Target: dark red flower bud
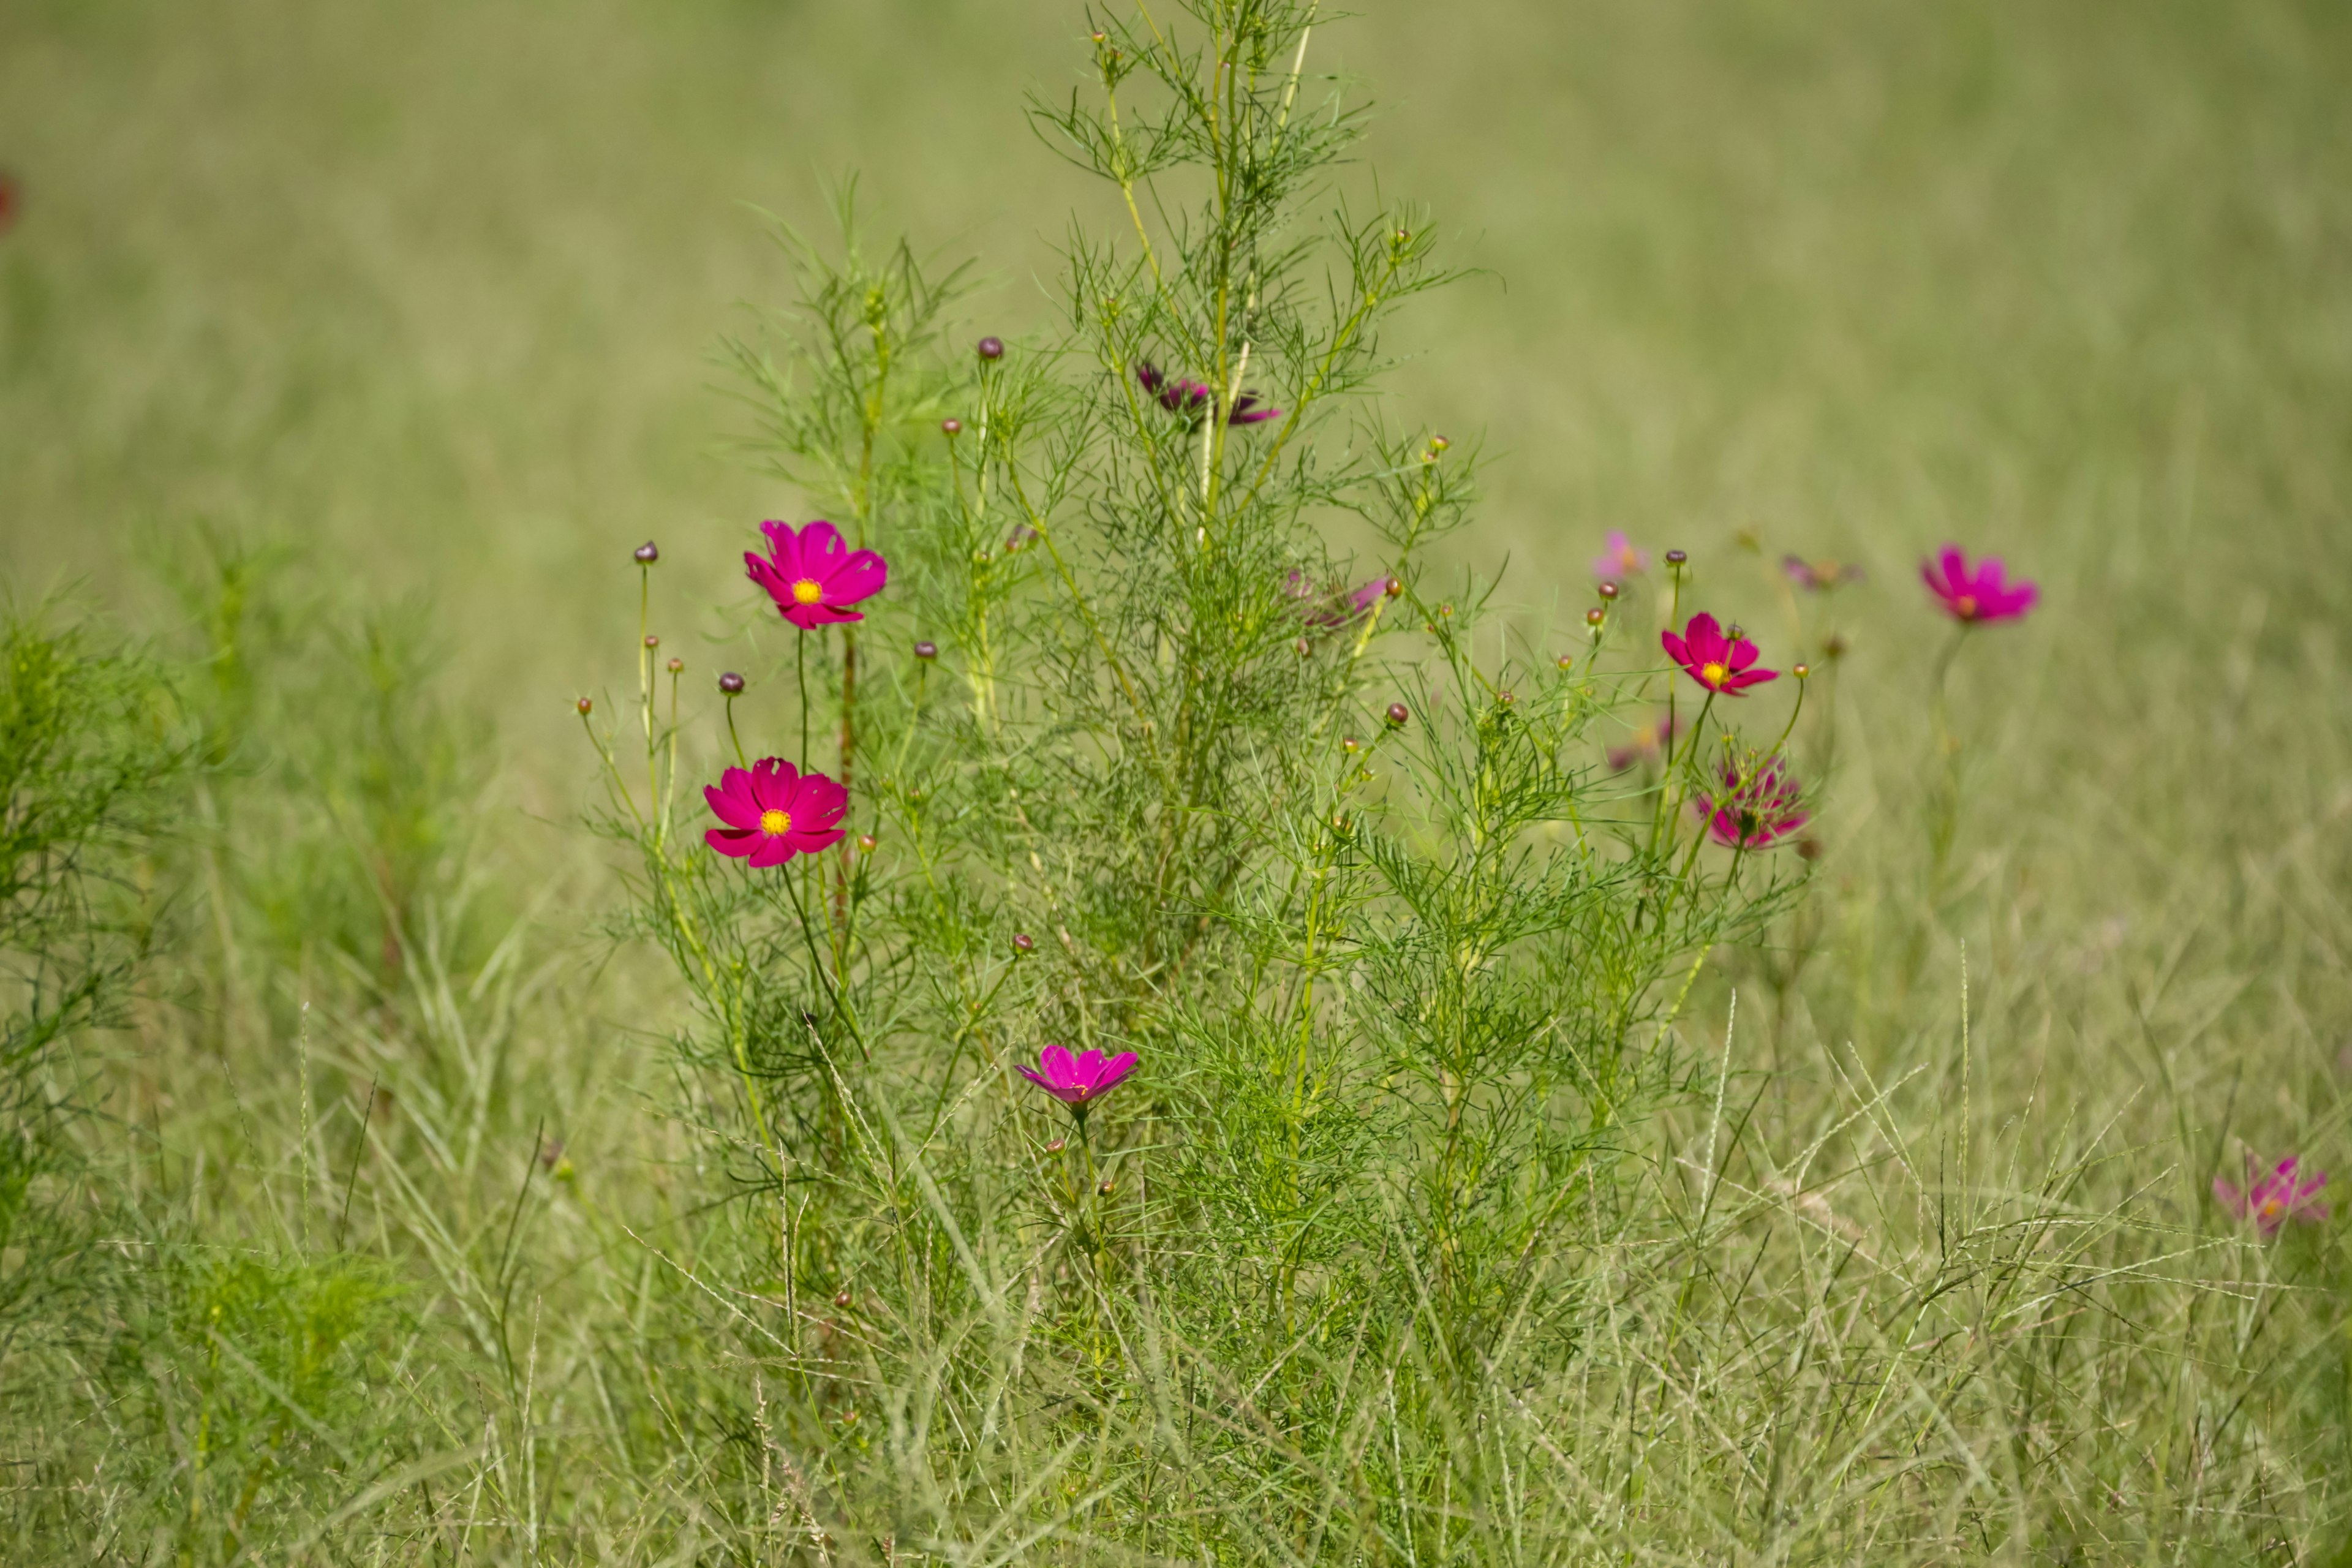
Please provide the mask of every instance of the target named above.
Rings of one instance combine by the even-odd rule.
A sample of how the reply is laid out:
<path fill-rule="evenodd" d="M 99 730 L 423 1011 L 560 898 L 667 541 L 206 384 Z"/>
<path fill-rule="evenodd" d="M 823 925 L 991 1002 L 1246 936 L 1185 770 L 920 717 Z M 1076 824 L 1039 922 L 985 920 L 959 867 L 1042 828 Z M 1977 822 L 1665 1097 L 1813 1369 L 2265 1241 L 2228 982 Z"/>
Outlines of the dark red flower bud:
<path fill-rule="evenodd" d="M 645 647 L 648 649 L 657 648 L 659 645 L 659 638 L 657 635 L 652 634 L 646 634 L 643 639 Z"/>
<path fill-rule="evenodd" d="M 651 565 L 659 560 L 659 552 L 655 542 L 649 540 L 636 548 L 633 552 L 633 558 L 639 565 Z"/>
<path fill-rule="evenodd" d="M 1311 646 L 1307 638 L 1303 637 L 1295 640 L 1294 650 L 1297 656 L 1303 658 L 1308 657 L 1311 652 Z"/>
<path fill-rule="evenodd" d="M 1606 611 L 1600 607 L 1594 607 L 1588 610 L 1585 618 L 1589 626 L 1598 628 L 1603 625 L 1606 617 Z"/>
<path fill-rule="evenodd" d="M 977 345 L 977 352 L 982 361 L 993 362 L 1002 358 L 1006 348 L 1000 339 L 993 336 L 986 336 L 980 340 Z"/>
<path fill-rule="evenodd" d="M 1387 596 L 1393 598 L 1401 595 L 1404 590 L 1404 585 L 1400 578 L 1392 576 L 1386 580 L 1383 590 Z"/>
<path fill-rule="evenodd" d="M 1686 563 L 1688 558 L 1686 552 L 1679 549 L 1674 549 L 1666 552 L 1664 558 L 1669 566 L 1678 568 Z"/>
<path fill-rule="evenodd" d="M 1792 667 L 1790 673 L 1796 679 L 1801 680 L 1807 679 L 1810 674 L 1810 668 L 1807 664 L 1801 662 Z"/>
<path fill-rule="evenodd" d="M 963 427 L 961 421 L 954 417 L 948 417 L 941 420 L 940 428 L 944 435 L 952 437 L 961 434 Z"/>
<path fill-rule="evenodd" d="M 1564 653 L 1556 658 L 1556 664 L 1559 668 L 1564 671 L 1573 668 L 1575 661 L 1575 656 Z"/>
<path fill-rule="evenodd" d="M 936 644 L 929 640 L 919 640 L 914 645 L 913 653 L 918 659 L 929 661 L 936 658 L 938 651 Z"/>
<path fill-rule="evenodd" d="M 1449 603 L 1442 603 L 1438 613 L 1441 619 L 1451 618 L 1454 613 L 1454 607 Z"/>
<path fill-rule="evenodd" d="M 1106 1179 L 1099 1183 L 1097 1189 L 1098 1195 L 1108 1196 L 1112 1194 L 1114 1190 L 1112 1181 Z"/>
<path fill-rule="evenodd" d="M 578 712 L 583 716 L 587 715 L 592 711 L 593 704 L 591 699 L 584 696 L 578 699 L 576 704 Z"/>
<path fill-rule="evenodd" d="M 1045 1151 L 1049 1153 L 1057 1153 L 1063 1152 L 1066 1146 L 1066 1140 L 1056 1138 L 1048 1143 L 1045 1147 Z"/>
<path fill-rule="evenodd" d="M 683 658 L 674 656 L 667 661 L 667 668 L 673 675 L 682 672 L 684 666 Z"/>
<path fill-rule="evenodd" d="M 1449 439 L 1444 436 L 1441 434 L 1431 437 L 1430 445 L 1434 451 L 1442 453 L 1449 448 L 1451 444 Z"/>
<path fill-rule="evenodd" d="M 1604 601 L 1613 601 L 1620 596 L 1621 590 L 1620 585 L 1613 582 L 1602 582 L 1597 591 Z"/>
<path fill-rule="evenodd" d="M 1355 736 L 1348 736 L 1342 738 L 1341 744 L 1343 751 L 1351 754 L 1360 750 L 1360 742 Z"/>
<path fill-rule="evenodd" d="M 1402 702 L 1392 702 L 1386 710 L 1387 722 L 1392 727 L 1400 727 L 1406 723 L 1410 717 L 1410 711 L 1406 705 Z"/>
<path fill-rule="evenodd" d="M 740 694 L 745 688 L 745 679 L 740 674 L 730 671 L 723 673 L 719 677 L 718 685 L 720 691 L 729 696 Z"/>
<path fill-rule="evenodd" d="M 877 842 L 876 836 L 870 833 L 860 833 L 856 839 L 857 847 L 861 854 L 870 854 L 876 849 Z"/>
<path fill-rule="evenodd" d="M 841 1309 L 847 1309 L 852 1305 L 853 1298 L 851 1292 L 845 1289 L 836 1293 L 834 1299 L 835 1305 Z"/>
<path fill-rule="evenodd" d="M 1506 689 L 1497 691 L 1497 701 L 1502 705 L 1507 707 L 1515 703 L 1515 696 L 1513 692 Z"/>
<path fill-rule="evenodd" d="M 1025 931 L 1015 934 L 1012 940 L 1016 952 L 1024 955 L 1033 952 L 1035 948 L 1034 939 Z"/>

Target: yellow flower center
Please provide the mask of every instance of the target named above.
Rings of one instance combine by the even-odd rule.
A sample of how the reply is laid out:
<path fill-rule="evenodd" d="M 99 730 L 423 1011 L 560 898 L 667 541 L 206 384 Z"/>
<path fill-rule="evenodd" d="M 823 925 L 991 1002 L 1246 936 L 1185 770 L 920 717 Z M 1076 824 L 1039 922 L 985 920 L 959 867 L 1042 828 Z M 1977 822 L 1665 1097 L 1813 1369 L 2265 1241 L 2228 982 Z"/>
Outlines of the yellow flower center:
<path fill-rule="evenodd" d="M 1719 662 L 1709 662 L 1701 667 L 1700 675 L 1702 681 L 1711 687 L 1719 687 L 1727 677 L 1729 672 L 1727 666 Z"/>
<path fill-rule="evenodd" d="M 1955 601 L 1954 607 L 1956 612 L 1961 619 L 1973 619 L 1978 612 L 1978 601 L 1973 595 L 1959 595 Z"/>
<path fill-rule="evenodd" d="M 792 819 L 788 812 L 778 809 L 764 811 L 759 820 L 760 830 L 764 834 L 771 836 L 781 836 L 789 830 Z"/>
<path fill-rule="evenodd" d="M 1078 1085 L 1074 1088 L 1074 1094 L 1076 1099 L 1084 1100 L 1090 1092 L 1090 1086 L 1085 1085 Z"/>
<path fill-rule="evenodd" d="M 2273 1199 L 2264 1202 L 2261 1212 L 2266 1216 L 2274 1215 L 2280 1212 L 2282 1206 L 2278 1200 Z"/>
<path fill-rule="evenodd" d="M 794 600 L 800 605 L 814 605 L 823 598 L 823 587 L 814 579 L 803 578 L 793 583 L 792 590 Z"/>

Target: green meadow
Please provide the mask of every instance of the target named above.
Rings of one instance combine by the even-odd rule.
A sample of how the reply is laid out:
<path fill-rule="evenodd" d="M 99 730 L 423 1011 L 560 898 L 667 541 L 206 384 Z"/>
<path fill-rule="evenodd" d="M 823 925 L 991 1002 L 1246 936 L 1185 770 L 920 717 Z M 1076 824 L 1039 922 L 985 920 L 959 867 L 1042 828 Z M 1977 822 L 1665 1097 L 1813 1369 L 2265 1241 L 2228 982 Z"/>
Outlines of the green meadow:
<path fill-rule="evenodd" d="M 846 203 L 873 258 L 902 236 L 935 275 L 973 262 L 939 328 L 957 375 L 983 332 L 1030 353 L 1068 325 L 1061 274 L 1075 234 L 1126 244 L 1129 211 L 1024 112 L 1097 90 L 1089 16 L 1061 0 L 14 0 L 0 8 L 0 165 L 19 193 L 0 244 L 0 589 L 8 596 L 11 858 L 46 791 L 39 746 L 93 712 L 129 714 L 138 808 L 89 840 L 110 1003 L 8 1066 L 11 1163 L 0 1175 L 0 1557 L 28 1563 L 1399 1563 L 1411 1565 L 2352 1563 L 2352 1261 L 2343 1239 L 2352 1135 L 2352 10 L 2307 0 L 1474 0 L 1316 17 L 1301 97 L 1370 102 L 1362 138 L 1307 190 L 1300 222 L 1410 202 L 1455 279 L 1381 330 L 1383 428 L 1443 434 L 1483 466 L 1466 523 L 1420 557 L 1412 601 L 1477 606 L 1476 658 L 1582 658 L 1596 556 L 1613 530 L 1650 554 L 1643 615 L 1686 550 L 1679 605 L 1739 621 L 1777 668 L 1811 660 L 1800 744 L 1812 812 L 1792 901 L 1665 982 L 1656 1084 L 1513 1310 L 1549 1325 L 1536 1359 L 1437 1362 L 1429 1286 L 1368 1228 L 1314 1284 L 1360 1267 L 1405 1300 L 1374 1379 L 1319 1329 L 1243 1361 L 1134 1302 L 1073 1328 L 1029 1285 L 1034 1342 L 992 1319 L 1020 1289 L 906 1304 L 854 1351 L 796 1262 L 760 1262 L 761 1199 L 719 1128 L 730 1079 L 692 1053 L 698 994 L 646 937 L 636 851 L 590 827 L 611 803 L 574 702 L 636 722 L 640 542 L 658 542 L 654 622 L 692 694 L 740 668 L 751 753 L 786 744 L 793 657 L 737 564 L 761 522 L 832 506 L 781 474 L 727 345 L 782 342 L 798 284 L 781 226 L 834 256 Z M 1917 574 L 1947 541 L 2039 584 L 2033 613 L 1955 638 Z M 2212 1190 L 2291 1155 L 2336 1181 L 2271 1236 Z M 902 1220 L 919 1177 L 828 1256 L 848 1312 Z M 681 812 L 727 759 L 714 699 L 688 740 Z M 1361 518 L 1307 516 L 1359 580 L 1383 568 Z M 104 664 L 54 713 L 34 647 Z M 1788 554 L 1861 569 L 1826 595 L 1790 581 Z M 1788 713 L 1787 681 L 1751 700 L 1759 744 Z M 1612 657 L 1662 668 L 1649 620 Z"/>

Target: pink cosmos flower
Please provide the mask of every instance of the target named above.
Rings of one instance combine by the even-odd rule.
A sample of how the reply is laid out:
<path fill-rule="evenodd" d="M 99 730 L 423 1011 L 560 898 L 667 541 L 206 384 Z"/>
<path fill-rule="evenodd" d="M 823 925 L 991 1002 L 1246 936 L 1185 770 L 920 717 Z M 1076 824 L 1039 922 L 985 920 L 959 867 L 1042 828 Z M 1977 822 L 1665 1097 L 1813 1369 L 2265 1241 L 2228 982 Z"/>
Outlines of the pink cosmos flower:
<path fill-rule="evenodd" d="M 1784 555 L 1782 565 L 1784 573 L 1798 585 L 1812 592 L 1828 592 L 1846 583 L 1862 581 L 1865 574 L 1860 565 L 1849 563 L 1843 563 L 1830 559 L 1810 562 L 1792 553 Z"/>
<path fill-rule="evenodd" d="M 1040 1051 L 1040 1071 L 1020 1066 L 1020 1073 L 1076 1110 L 1082 1110 L 1113 1088 L 1133 1071 L 1139 1059 L 1134 1052 L 1126 1052 L 1108 1058 L 1099 1049 L 1088 1050 L 1076 1057 L 1060 1044 L 1048 1044 Z"/>
<path fill-rule="evenodd" d="M 1777 679 L 1778 671 L 1753 668 L 1759 653 L 1755 644 L 1744 637 L 1727 637 L 1711 615 L 1703 612 L 1692 617 L 1681 637 L 1671 631 L 1661 632 L 1661 644 L 1668 655 L 1692 678 L 1709 691 L 1730 696 L 1741 695 L 1747 688 Z"/>
<path fill-rule="evenodd" d="M 2275 1236 L 2290 1217 L 2304 1223 L 2317 1223 L 2329 1218 L 2330 1208 L 2316 1198 L 2327 1179 L 2325 1173 L 2313 1172 L 2306 1176 L 2298 1156 L 2284 1157 L 2268 1173 L 2258 1176 L 2254 1158 L 2250 1152 L 2247 1158 L 2247 1186 L 2242 1190 L 2218 1176 L 2211 1184 L 2215 1195 L 2225 1210 L 2240 1220 L 2251 1222 L 2265 1240 Z"/>
<path fill-rule="evenodd" d="M 1922 579 L 1949 615 L 1964 625 L 1995 622 L 2021 617 L 2039 601 L 2038 586 L 2031 581 L 2006 582 L 2004 563 L 1998 557 L 1986 557 L 1971 569 L 1962 550 L 1948 543 L 1937 557 L 1921 563 Z"/>
<path fill-rule="evenodd" d="M 1203 383 L 1181 377 L 1170 377 L 1148 362 L 1138 364 L 1136 373 L 1139 384 L 1168 411 L 1193 418 L 1218 401 L 1213 389 Z M 1230 426 L 1246 426 L 1280 417 L 1284 411 L 1269 406 L 1262 406 L 1259 394 L 1245 391 L 1237 397 L 1224 422 Z"/>
<path fill-rule="evenodd" d="M 1625 533 L 1621 531 L 1612 531 L 1607 536 L 1604 552 L 1592 560 L 1593 574 L 1599 578 L 1609 579 L 1643 573 L 1650 563 L 1648 555 L 1632 545 Z"/>
<path fill-rule="evenodd" d="M 1802 827 L 1810 819 L 1796 782 L 1784 772 L 1778 758 L 1766 758 L 1759 763 L 1751 758 L 1745 771 L 1738 762 L 1727 759 L 1718 767 L 1719 791 L 1714 795 L 1700 794 L 1692 804 L 1715 841 L 1727 847 L 1744 849 L 1765 848 Z"/>
<path fill-rule="evenodd" d="M 797 532 L 787 523 L 770 520 L 761 525 L 772 547 L 772 556 L 745 553 L 748 575 L 769 594 L 786 620 L 803 630 L 813 630 L 826 624 L 861 621 L 863 614 L 845 608 L 881 592 L 887 581 L 887 562 L 871 549 L 849 552 L 837 529 L 828 521 L 816 519 Z"/>
<path fill-rule="evenodd" d="M 1675 726 L 1671 714 L 1660 714 L 1655 720 L 1633 731 L 1623 746 L 1608 748 L 1606 754 L 1608 764 L 1612 771 L 1621 772 L 1639 762 L 1654 761 L 1660 757 L 1671 743 Z"/>
<path fill-rule="evenodd" d="M 746 858 L 753 869 L 779 865 L 798 854 L 813 854 L 829 847 L 845 837 L 838 824 L 847 806 L 847 791 L 821 772 L 798 774 L 791 763 L 768 757 L 749 769 L 727 768 L 719 786 L 706 786 L 706 800 L 725 826 L 706 830 L 706 841 L 714 850 L 731 858 Z"/>

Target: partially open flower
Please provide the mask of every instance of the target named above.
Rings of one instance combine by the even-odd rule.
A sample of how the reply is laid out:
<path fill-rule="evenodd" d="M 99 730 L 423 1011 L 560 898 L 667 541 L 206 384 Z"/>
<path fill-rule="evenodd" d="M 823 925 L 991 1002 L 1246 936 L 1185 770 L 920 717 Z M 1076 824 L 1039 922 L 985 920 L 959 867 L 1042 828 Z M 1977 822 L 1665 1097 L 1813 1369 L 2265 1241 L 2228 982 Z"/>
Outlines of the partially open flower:
<path fill-rule="evenodd" d="M 2218 1176 L 2211 1185 L 2217 1199 L 2235 1218 L 2251 1223 L 2265 1239 L 2274 1237 L 2290 1218 L 2304 1223 L 2316 1223 L 2329 1218 L 2330 1207 L 2317 1199 L 2328 1178 L 2323 1173 L 2308 1170 L 2295 1155 L 2284 1158 L 2266 1173 L 2258 1172 L 2252 1153 L 2247 1156 L 2247 1186 L 2242 1190 Z"/>
<path fill-rule="evenodd" d="M 2000 557 L 1986 557 L 1971 568 L 1958 546 L 1947 544 L 1936 558 L 1922 562 L 1921 577 L 1949 616 L 1965 625 L 1994 622 L 2021 617 L 2038 603 L 2038 586 L 2030 581 L 2007 582 L 2004 563 Z"/>
<path fill-rule="evenodd" d="M 1718 792 L 1696 795 L 1692 805 L 1712 837 L 1723 847 L 1744 849 L 1764 848 L 1796 832 L 1811 819 L 1802 805 L 1798 785 L 1784 771 L 1777 756 L 1759 761 L 1751 757 L 1744 768 L 1739 762 L 1727 758 L 1718 766 Z"/>
<path fill-rule="evenodd" d="M 1682 637 L 1671 631 L 1661 632 L 1662 647 L 1691 678 L 1711 692 L 1736 697 L 1750 687 L 1777 679 L 1778 671 L 1753 668 L 1759 655 L 1755 644 L 1742 637 L 1727 637 L 1712 616 L 1703 612 L 1691 617 Z"/>
<path fill-rule="evenodd" d="M 1139 384 L 1168 411 L 1194 419 L 1220 402 L 1214 389 L 1202 383 L 1186 378 L 1169 376 L 1149 363 L 1139 363 L 1136 374 Z M 1223 421 L 1230 426 L 1247 426 L 1280 417 L 1284 410 L 1262 405 L 1259 394 L 1245 391 L 1237 396 Z"/>
<path fill-rule="evenodd" d="M 1097 1048 L 1075 1057 L 1064 1046 L 1049 1044 L 1041 1050 L 1039 1069 L 1019 1067 L 1022 1075 L 1074 1108 L 1084 1107 L 1108 1091 L 1133 1071 L 1139 1059 L 1133 1051 L 1112 1057 Z"/>
<path fill-rule="evenodd" d="M 838 824 L 847 806 L 847 792 L 841 784 L 821 773 L 798 773 L 790 763 L 767 757 L 750 769 L 728 768 L 719 785 L 705 787 L 706 801 L 725 826 L 706 831 L 706 841 L 721 855 L 746 859 L 753 869 L 779 865 L 798 854 L 812 854 L 829 847 L 845 837 Z"/>
<path fill-rule="evenodd" d="M 862 620 L 862 613 L 846 608 L 880 592 L 887 583 L 887 567 L 882 557 L 871 550 L 850 552 L 835 527 L 825 520 L 815 520 L 798 531 L 782 521 L 767 521 L 761 525 L 772 546 L 771 557 L 746 552 L 745 560 L 750 578 L 767 591 L 785 620 L 805 631 L 825 625 Z"/>

